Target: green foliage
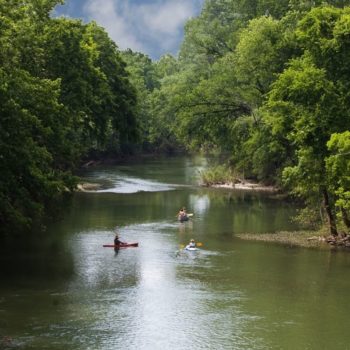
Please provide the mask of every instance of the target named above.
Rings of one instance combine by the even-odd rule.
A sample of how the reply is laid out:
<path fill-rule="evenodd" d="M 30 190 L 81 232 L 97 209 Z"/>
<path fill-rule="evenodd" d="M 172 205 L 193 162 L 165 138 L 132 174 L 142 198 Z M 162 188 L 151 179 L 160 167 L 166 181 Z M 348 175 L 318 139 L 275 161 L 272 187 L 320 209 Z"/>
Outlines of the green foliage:
<path fill-rule="evenodd" d="M 265 98 L 271 84 L 276 78 L 276 74 L 283 70 L 285 60 L 292 52 L 290 41 L 286 37 L 281 23 L 269 17 L 261 17 L 248 22 L 243 20 L 239 15 L 239 24 L 237 28 L 229 27 L 238 42 L 234 51 L 228 50 L 215 56 L 215 60 L 207 60 L 203 59 L 207 54 L 200 50 L 202 46 L 192 38 L 191 44 L 198 46 L 198 51 L 190 51 L 200 62 L 195 66 L 184 59 L 185 52 L 180 53 L 180 62 L 183 66 L 181 74 L 186 77 L 185 82 L 181 84 L 181 89 L 173 88 L 171 100 L 174 105 L 179 128 L 177 132 L 178 138 L 191 148 L 197 148 L 205 144 L 210 144 L 232 154 L 232 159 L 236 164 L 237 169 L 245 168 L 246 172 L 255 173 L 259 178 L 263 178 L 268 171 L 269 165 L 264 171 L 262 166 L 251 168 L 251 156 L 245 147 L 252 133 L 257 133 L 262 126 L 258 110 Z M 230 19 L 222 20 L 226 14 L 219 11 L 217 6 L 208 3 L 201 16 L 196 20 L 203 25 L 202 30 L 206 29 L 207 22 L 215 18 L 215 14 L 220 13 L 221 23 L 226 26 Z M 233 6 L 237 12 L 238 3 L 222 1 L 218 6 Z M 191 26 L 196 24 L 190 23 L 188 29 L 193 36 L 198 34 Z M 245 24 L 247 25 L 246 29 L 238 31 Z"/>
<path fill-rule="evenodd" d="M 138 132 L 134 110 L 136 102 L 136 96 L 116 46 L 108 37 L 104 30 L 93 23 L 85 25 L 80 22 L 66 19 L 50 19 L 50 10 L 61 1 L 48 0 L 32 1 L 0 0 L 0 205 L 0 232 L 29 229 L 39 226 L 49 209 L 67 193 L 73 190 L 77 181 L 72 172 L 86 152 L 92 149 L 106 150 L 111 139 L 116 139 L 115 148 L 124 149 L 137 140 Z"/>
<path fill-rule="evenodd" d="M 349 130 L 349 49 L 349 8 L 341 8 L 349 2 L 343 1 L 329 1 L 334 7 L 328 7 L 319 1 L 314 2 L 272 1 L 237 1 L 223 0 L 219 1 L 206 1 L 200 16 L 189 21 L 185 28 L 185 37 L 179 56 L 180 70 L 162 84 L 160 89 L 169 114 L 175 116 L 176 124 L 175 135 L 189 148 L 198 148 L 209 145 L 230 154 L 230 160 L 236 170 L 265 181 L 282 182 L 295 194 L 303 198 L 310 208 L 317 207 L 323 198 L 327 203 L 327 215 L 333 210 L 333 198 L 340 193 L 330 188 L 329 178 L 326 173 L 326 158 L 330 155 L 326 144 L 332 134 Z"/>
<path fill-rule="evenodd" d="M 231 68 L 220 60 L 212 68 L 213 76 L 209 79 L 203 79 L 189 90 L 190 84 L 186 82 L 191 78 L 191 74 L 183 74 L 185 81 L 183 88 L 176 91 L 172 100 L 176 106 L 179 129 L 177 135 L 188 144 L 193 146 L 197 146 L 208 142 L 226 149 L 231 149 L 231 128 L 237 118 L 243 114 L 249 114 L 250 110 L 248 105 L 244 101 L 239 90 L 235 86 L 231 79 L 231 75 L 225 73 Z"/>
<path fill-rule="evenodd" d="M 136 149 L 170 151 L 176 149 L 212 149 L 227 154 L 226 159 L 236 171 L 263 181 L 283 182 L 293 193 L 303 198 L 310 209 L 317 207 L 323 194 L 329 214 L 336 207 L 345 221 L 350 209 L 348 148 L 350 123 L 350 40 L 350 18 L 349 1 L 341 0 L 324 1 L 264 0 L 206 0 L 201 14 L 187 22 L 179 56 L 164 55 L 157 63 L 145 55 L 128 50 L 121 53 L 105 31 L 94 22 L 86 24 L 67 18 L 51 19 L 50 12 L 60 0 L 0 0 L 0 171 L 0 213 L 2 229 L 30 227 L 44 216 L 51 203 L 75 185 L 75 178 L 70 174 L 88 152 L 126 153 Z M 208 182 L 232 180 L 233 176 L 225 166 L 204 175 Z"/>
<path fill-rule="evenodd" d="M 226 165 L 219 165 L 212 167 L 204 171 L 200 172 L 200 176 L 201 180 L 204 185 L 209 186 L 213 184 L 220 184 L 233 183 L 236 181 L 237 177 L 236 173 L 228 166 Z"/>
<path fill-rule="evenodd" d="M 177 104 L 182 93 L 184 93 L 190 89 L 190 84 L 188 84 L 188 80 L 187 72 L 183 72 L 182 74 L 176 74 L 162 77 L 162 84 L 160 89 L 155 89 L 150 96 L 151 113 L 149 133 L 149 141 L 156 149 L 168 152 L 172 152 L 176 148 L 181 149 L 177 136 L 181 131 L 180 126 L 176 120 Z"/>
<path fill-rule="evenodd" d="M 127 64 L 126 69 L 130 76 L 130 81 L 135 89 L 138 103 L 135 104 L 138 126 L 140 134 L 140 142 L 145 150 L 146 150 L 151 142 L 149 134 L 152 127 L 151 122 L 152 115 L 151 102 L 151 95 L 155 88 L 159 87 L 159 80 L 156 69 L 156 64 L 152 62 L 150 58 L 142 53 L 134 52 L 129 49 L 129 50 L 122 52 L 122 57 Z"/>
<path fill-rule="evenodd" d="M 301 228 L 313 230 L 315 231 L 320 229 L 324 223 L 323 221 L 317 206 L 308 206 L 304 208 L 299 210 L 297 215 L 293 218 L 293 221 L 297 223 L 299 226 Z"/>
<path fill-rule="evenodd" d="M 169 54 L 162 56 L 158 62 L 152 62 L 150 58 L 144 54 L 128 50 L 121 53 L 127 65 L 126 69 L 130 75 L 130 80 L 136 91 L 137 97 L 136 111 L 138 126 L 141 136 L 140 141 L 143 151 L 160 152 L 164 152 L 168 153 L 182 148 L 177 141 L 174 132 L 174 105 L 172 101 L 174 94 L 172 90 L 176 84 L 173 79 L 179 71 L 179 65 L 177 60 Z"/>
<path fill-rule="evenodd" d="M 1 69 L 0 106 L 1 123 L 0 142 L 0 170 L 1 174 L 0 189 L 1 231 L 7 231 L 10 227 L 18 229 L 30 228 L 34 222 L 43 216 L 46 204 L 55 200 L 59 194 L 64 192 L 68 186 L 71 190 L 74 185 L 73 179 L 67 175 L 64 169 L 64 164 L 59 163 L 60 148 L 64 150 L 69 146 L 64 144 L 65 140 L 64 129 L 59 130 L 55 124 L 61 117 L 60 112 L 64 115 L 62 106 L 57 102 L 58 88 L 58 83 L 31 77 L 26 71 L 16 70 L 9 73 Z M 52 119 L 45 118 L 49 112 Z"/>
<path fill-rule="evenodd" d="M 345 210 L 346 212 L 350 212 L 350 131 L 344 131 L 346 132 L 333 134 L 327 144 L 328 149 L 331 153 L 326 160 L 326 167 L 328 180 L 330 187 L 337 197 L 335 204 L 340 210 Z"/>
<path fill-rule="evenodd" d="M 271 183 L 280 183 L 280 172 L 283 167 L 290 159 L 287 154 L 288 150 L 283 145 L 278 137 L 278 136 L 272 134 L 270 126 L 264 123 L 258 128 L 251 129 L 243 142 L 240 143 L 241 148 L 234 153 L 238 155 L 243 154 L 239 157 L 235 156 L 234 163 L 238 169 L 242 172 L 244 171 L 247 176 L 252 177 L 256 177 L 258 180 Z"/>
<path fill-rule="evenodd" d="M 180 69 L 179 64 L 176 58 L 170 54 L 166 54 L 161 57 L 158 61 L 154 63 L 154 68 L 159 81 L 163 80 L 162 79 L 177 73 Z M 158 84 L 158 88 L 159 86 L 161 84 Z"/>
<path fill-rule="evenodd" d="M 101 72 L 102 78 L 101 87 L 98 91 L 97 95 L 98 101 L 97 110 L 92 111 L 97 125 L 100 120 L 104 120 L 102 135 L 108 135 L 108 128 L 111 124 L 112 129 L 112 133 L 111 137 L 117 139 L 121 151 L 125 153 L 131 151 L 134 145 L 139 139 L 139 127 L 136 115 L 136 108 L 137 98 L 135 89 L 130 82 L 130 77 L 126 70 L 126 66 L 118 50 L 116 45 L 108 36 L 104 29 L 98 26 L 94 23 L 90 23 L 87 28 L 91 34 L 97 46 L 98 53 L 98 57 L 94 68 Z M 106 81 L 107 87 L 103 86 Z M 103 142 L 107 139 L 102 138 Z"/>
<path fill-rule="evenodd" d="M 73 123 L 82 153 L 92 149 L 103 151 L 114 138 L 118 141 L 115 151 L 128 145 L 137 140 L 137 128 L 134 110 L 136 99 L 135 91 L 129 83 L 124 63 L 121 58 L 114 43 L 109 39 L 105 31 L 94 23 L 83 25 L 80 21 L 61 18 L 54 20 L 47 28 L 45 33 L 46 59 L 45 67 L 49 77 L 54 79 L 61 78 L 61 101 L 68 109 L 73 118 Z"/>
<path fill-rule="evenodd" d="M 285 138 L 285 144 L 289 145 L 289 151 L 292 155 L 295 164 L 284 167 L 282 179 L 287 188 L 296 195 L 304 199 L 309 203 L 320 204 L 324 198 L 325 207 L 333 234 L 337 234 L 333 218 L 332 198 L 330 197 L 325 168 L 325 158 L 328 154 L 326 143 L 331 133 L 339 128 L 344 127 L 343 112 L 341 108 L 341 103 L 337 103 L 339 95 L 333 82 L 328 80 L 325 69 L 318 68 L 313 64 L 311 56 L 306 53 L 305 58 L 293 60 L 289 68 L 285 70 L 274 84 L 270 96 L 268 106 L 271 113 L 269 122 L 272 126 L 273 133 Z"/>
<path fill-rule="evenodd" d="M 280 136 L 284 135 L 286 144 L 291 145 L 295 160 L 295 164 L 284 169 L 283 174 L 284 183 L 290 187 L 293 193 L 297 194 L 311 201 L 322 202 L 316 198 L 322 195 L 333 234 L 336 233 L 332 215 L 334 211 L 334 197 L 339 196 L 338 191 L 330 179 L 330 162 L 328 158 L 328 174 L 326 163 L 329 152 L 327 142 L 333 133 L 341 133 L 349 129 L 350 121 L 347 86 L 349 75 L 346 69 L 340 68 L 347 64 L 348 58 L 343 52 L 347 52 L 348 40 L 340 32 L 344 33 L 345 26 L 348 9 L 341 10 L 333 8 L 322 7 L 313 9 L 299 23 L 296 34 L 303 51 L 302 57 L 289 62 L 289 66 L 279 77 L 273 85 L 267 106 L 270 112 L 269 122 L 273 129 L 273 133 Z"/>
<path fill-rule="evenodd" d="M 349 5 L 350 1 L 348 0 L 326 0 L 328 1 L 320 0 L 290 0 L 289 2 L 289 6 L 292 11 L 297 11 L 303 14 L 307 13 L 311 10 L 316 7 L 325 6 L 330 6 L 342 8 Z"/>
<path fill-rule="evenodd" d="M 197 18 L 192 19 L 188 21 L 185 27 L 185 37 L 179 55 L 180 62 L 188 64 L 193 63 L 206 67 L 232 49 L 233 42 L 232 34 L 236 32 L 240 25 L 239 15 L 235 12 L 235 1 L 223 0 L 215 1 L 209 0 L 205 2 L 201 15 Z"/>
<path fill-rule="evenodd" d="M 281 22 L 275 20 L 270 17 L 260 17 L 250 21 L 248 26 L 240 33 L 240 40 L 236 48 L 234 64 L 236 72 L 237 78 L 243 86 L 244 84 L 257 91 L 260 99 L 252 102 L 256 105 L 260 105 L 263 97 L 269 90 L 270 85 L 275 79 L 277 73 L 282 72 L 286 57 L 284 53 L 287 43 L 284 36 L 284 29 Z"/>

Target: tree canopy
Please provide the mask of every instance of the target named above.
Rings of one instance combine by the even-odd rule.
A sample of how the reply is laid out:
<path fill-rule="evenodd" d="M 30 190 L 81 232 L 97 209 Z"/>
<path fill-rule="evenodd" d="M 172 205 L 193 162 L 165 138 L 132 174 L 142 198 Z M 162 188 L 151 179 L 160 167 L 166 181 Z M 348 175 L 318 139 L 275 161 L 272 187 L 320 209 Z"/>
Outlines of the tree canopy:
<path fill-rule="evenodd" d="M 130 83 L 126 69 L 117 47 L 109 38 L 105 31 L 94 23 L 84 24 L 80 21 L 61 18 L 55 19 L 50 18 L 50 12 L 60 1 L 46 0 L 38 1 L 0 0 L 0 82 L 0 124 L 0 170 L 1 174 L 0 189 L 0 217 L 1 231 L 7 232 L 11 229 L 29 229 L 38 224 L 55 201 L 74 188 L 76 181 L 72 173 L 84 155 L 94 150 L 105 151 L 112 146 L 116 153 L 124 150 L 137 141 L 138 131 L 135 111 L 136 97 L 135 89 Z"/>
<path fill-rule="evenodd" d="M 133 151 L 147 151 L 202 150 L 220 152 L 235 171 L 260 181 L 277 184 L 304 200 L 306 208 L 316 208 L 320 205 L 328 220 L 331 234 L 336 235 L 340 226 L 350 227 L 349 213 L 350 205 L 348 141 L 350 125 L 349 103 L 350 61 L 350 19 L 349 0 L 309 1 L 280 0 L 206 0 L 199 16 L 188 20 L 178 56 L 167 54 L 153 62 L 147 55 L 129 50 L 121 51 L 97 23 L 83 23 L 78 20 L 50 17 L 51 10 L 61 1 L 0 0 L 0 98 L 1 102 L 0 155 L 0 221 L 2 229 L 31 227 L 42 218 L 53 203 L 74 188 L 76 180 L 72 174 L 84 157 L 99 154 L 126 154 Z"/>
<path fill-rule="evenodd" d="M 171 115 L 171 121 L 164 126 L 182 143 L 189 149 L 217 149 L 226 154 L 227 161 L 238 171 L 261 181 L 277 183 L 304 199 L 307 206 L 318 206 L 321 202 L 328 218 L 332 235 L 337 233 L 335 216 L 337 209 L 345 213 L 349 204 L 344 202 L 348 189 L 340 192 L 340 186 L 331 181 L 328 173 L 332 168 L 328 142 L 334 134 L 341 135 L 349 129 L 349 51 L 348 39 L 349 1 L 279 1 L 243 1 L 233 0 L 213 1 L 207 0 L 200 15 L 196 18 L 189 20 L 185 27 L 185 36 L 178 58 L 178 69 L 161 82 L 154 96 L 159 103 L 153 119 Z"/>

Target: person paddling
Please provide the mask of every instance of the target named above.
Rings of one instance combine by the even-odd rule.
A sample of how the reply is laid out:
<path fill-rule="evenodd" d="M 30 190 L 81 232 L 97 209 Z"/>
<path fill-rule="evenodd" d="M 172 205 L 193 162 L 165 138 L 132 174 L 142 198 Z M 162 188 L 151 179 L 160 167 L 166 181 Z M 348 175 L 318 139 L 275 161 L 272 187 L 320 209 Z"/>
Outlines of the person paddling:
<path fill-rule="evenodd" d="M 186 247 L 186 249 L 191 248 L 191 249 L 196 248 L 196 244 L 194 239 L 191 239 L 189 243 Z"/>
<path fill-rule="evenodd" d="M 184 221 L 188 219 L 187 212 L 186 213 L 186 208 L 184 207 L 182 207 L 179 212 L 178 215 L 178 220 L 180 221 Z"/>
<path fill-rule="evenodd" d="M 194 248 L 196 247 L 196 244 L 194 239 L 191 239 L 189 245 L 189 247 Z"/>
<path fill-rule="evenodd" d="M 125 245 L 126 243 L 122 241 L 120 241 L 118 232 L 115 232 L 114 245 L 116 246 Z"/>
<path fill-rule="evenodd" d="M 120 242 L 119 236 L 120 235 L 116 234 L 114 240 L 114 245 L 121 245 L 125 243 L 121 241 Z"/>

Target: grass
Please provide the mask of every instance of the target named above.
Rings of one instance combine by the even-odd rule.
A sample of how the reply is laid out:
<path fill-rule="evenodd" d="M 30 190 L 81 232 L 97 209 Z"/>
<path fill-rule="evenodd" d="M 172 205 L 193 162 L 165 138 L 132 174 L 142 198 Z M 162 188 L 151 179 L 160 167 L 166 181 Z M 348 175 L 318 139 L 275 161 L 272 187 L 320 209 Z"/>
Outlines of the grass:
<path fill-rule="evenodd" d="M 245 233 L 241 234 L 237 234 L 236 237 L 245 240 L 261 241 L 265 242 L 269 242 L 287 245 L 311 248 L 330 249 L 330 245 L 318 238 L 325 237 L 325 231 L 281 231 L 276 233 L 253 234 Z M 311 237 L 316 239 L 310 239 Z"/>
<path fill-rule="evenodd" d="M 202 183 L 206 186 L 209 186 L 215 184 L 223 184 L 233 182 L 235 182 L 236 178 L 236 176 L 234 172 L 229 168 L 225 165 L 219 165 L 201 172 L 200 173 Z"/>

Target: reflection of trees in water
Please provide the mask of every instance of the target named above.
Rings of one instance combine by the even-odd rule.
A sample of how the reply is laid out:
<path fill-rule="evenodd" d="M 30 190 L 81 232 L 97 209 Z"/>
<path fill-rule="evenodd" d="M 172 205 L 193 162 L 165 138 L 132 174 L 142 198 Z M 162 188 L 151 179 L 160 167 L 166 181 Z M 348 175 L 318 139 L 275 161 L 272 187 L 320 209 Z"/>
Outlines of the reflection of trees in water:
<path fill-rule="evenodd" d="M 130 194 L 100 193 L 95 194 L 91 193 L 76 193 L 73 205 L 70 212 L 70 217 L 73 222 L 81 228 L 108 228 L 112 229 L 117 225 L 127 225 L 137 223 L 160 221 L 165 221 L 176 222 L 179 209 L 184 206 L 191 210 L 188 200 L 188 194 L 187 190 L 172 190 L 174 191 L 152 192 L 141 192 Z"/>
<path fill-rule="evenodd" d="M 189 200 L 191 208 L 196 215 L 201 214 L 205 214 L 205 212 L 207 212 L 210 206 L 210 199 L 208 195 L 206 194 L 203 195 L 191 194 Z"/>
<path fill-rule="evenodd" d="M 65 247 L 66 242 L 61 235 L 50 232 L 46 232 L 42 234 L 24 235 L 20 237 L 2 237 L 0 244 L 0 254 L 2 258 L 2 262 L 0 265 L 0 273 L 3 282 L 6 279 L 10 280 L 13 279 L 20 280 L 31 285 L 38 283 L 45 283 L 45 285 L 60 283 L 60 281 L 70 279 L 74 273 L 73 256 Z"/>
<path fill-rule="evenodd" d="M 193 231 L 193 222 L 191 218 L 189 221 L 184 222 L 180 223 L 179 221 L 178 230 L 180 234 L 192 233 Z"/>
<path fill-rule="evenodd" d="M 279 199 L 272 195 L 264 193 L 216 189 L 202 189 L 197 196 L 199 198 L 206 198 L 208 203 L 207 210 L 205 217 L 203 215 L 203 229 L 209 226 L 216 222 L 216 226 L 221 226 L 225 232 L 229 227 L 234 232 L 272 232 L 280 230 L 295 229 L 295 225 L 291 224 L 291 219 L 295 214 L 296 209 L 294 204 L 284 200 Z"/>

